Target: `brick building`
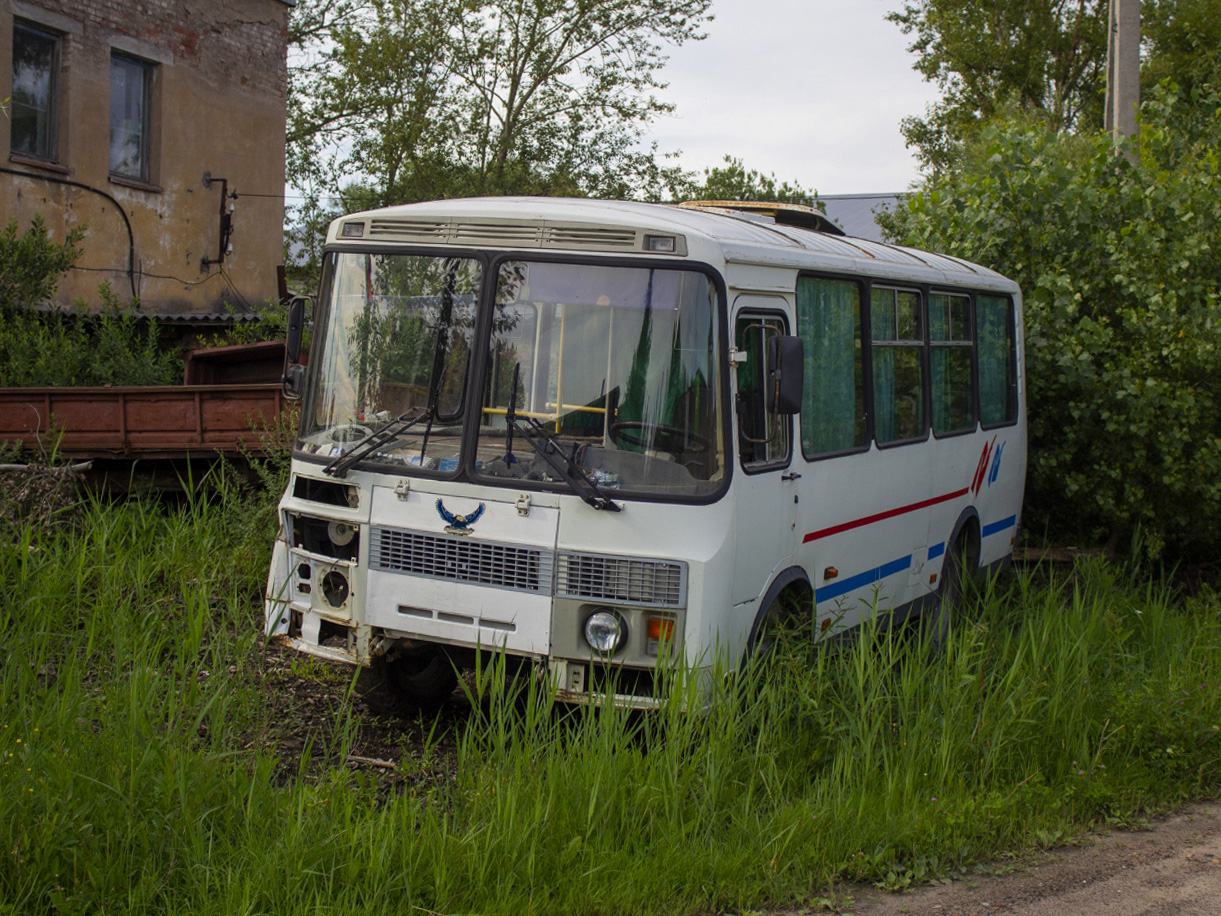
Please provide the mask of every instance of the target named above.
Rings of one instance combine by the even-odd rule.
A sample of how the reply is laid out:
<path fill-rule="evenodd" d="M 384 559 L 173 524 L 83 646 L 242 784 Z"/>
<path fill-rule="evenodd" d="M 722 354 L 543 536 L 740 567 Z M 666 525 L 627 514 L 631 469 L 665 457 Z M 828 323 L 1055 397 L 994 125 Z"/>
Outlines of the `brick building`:
<path fill-rule="evenodd" d="M 8 99 L 8 117 L 0 117 L 0 141 L 9 154 L 0 164 L 0 220 L 18 219 L 22 228 L 38 213 L 58 239 L 72 226 L 87 226 L 83 257 L 60 285 L 59 298 L 65 304 L 80 296 L 96 304 L 98 283 L 106 279 L 123 300 L 137 295 L 146 313 L 181 316 L 220 313 L 227 304 L 238 310 L 277 295 L 277 266 L 282 263 L 287 23 L 292 0 L 0 0 L 0 99 Z"/>

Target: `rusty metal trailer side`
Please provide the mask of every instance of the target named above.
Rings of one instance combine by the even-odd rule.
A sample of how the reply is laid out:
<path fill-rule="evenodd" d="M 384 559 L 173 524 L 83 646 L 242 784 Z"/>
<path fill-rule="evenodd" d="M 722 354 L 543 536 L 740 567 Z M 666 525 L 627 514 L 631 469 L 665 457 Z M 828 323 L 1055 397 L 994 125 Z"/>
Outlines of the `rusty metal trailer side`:
<path fill-rule="evenodd" d="M 280 384 L 264 384 L 0 389 L 0 442 L 16 443 L 26 450 L 55 450 L 59 456 L 74 458 L 141 458 L 158 459 L 238 453 L 243 449 L 258 455 L 262 450 L 262 431 L 272 426 L 286 406 Z"/>

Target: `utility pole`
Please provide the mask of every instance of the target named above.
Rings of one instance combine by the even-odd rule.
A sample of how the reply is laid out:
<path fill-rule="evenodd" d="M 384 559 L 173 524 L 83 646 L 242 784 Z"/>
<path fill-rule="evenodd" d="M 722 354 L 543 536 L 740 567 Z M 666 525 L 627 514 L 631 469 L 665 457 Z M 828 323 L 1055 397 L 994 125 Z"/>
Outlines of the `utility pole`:
<path fill-rule="evenodd" d="M 1136 116 L 1140 98 L 1140 0 L 1110 0 L 1109 13 L 1105 126 L 1117 140 L 1136 134 Z"/>

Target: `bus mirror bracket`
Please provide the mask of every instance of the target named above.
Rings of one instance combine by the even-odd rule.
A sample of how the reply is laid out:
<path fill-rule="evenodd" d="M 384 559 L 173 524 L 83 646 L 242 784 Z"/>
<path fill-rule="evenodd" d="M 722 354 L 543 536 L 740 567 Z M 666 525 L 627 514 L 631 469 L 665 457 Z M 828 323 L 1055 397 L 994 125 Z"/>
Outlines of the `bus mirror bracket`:
<path fill-rule="evenodd" d="M 801 408 L 804 362 L 804 347 L 800 337 L 787 335 L 774 335 L 767 340 L 767 369 L 766 408 L 770 413 L 788 415 L 799 413 Z"/>

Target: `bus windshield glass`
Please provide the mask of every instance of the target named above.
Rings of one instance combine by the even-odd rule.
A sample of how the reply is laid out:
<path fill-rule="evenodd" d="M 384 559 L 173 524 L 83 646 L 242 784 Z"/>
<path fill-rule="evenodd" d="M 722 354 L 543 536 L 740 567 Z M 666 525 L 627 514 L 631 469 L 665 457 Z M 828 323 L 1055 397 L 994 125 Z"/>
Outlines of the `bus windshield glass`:
<path fill-rule="evenodd" d="M 475 473 L 485 478 L 557 481 L 556 456 L 606 494 L 696 497 L 716 492 L 725 473 L 718 359 L 718 327 L 715 288 L 707 275 L 692 270 L 549 263 L 519 260 L 499 264 L 490 343 L 491 361 L 484 383 Z M 548 449 L 552 461 L 542 461 L 541 450 Z"/>
<path fill-rule="evenodd" d="M 461 447 L 461 425 L 468 360 L 471 352 L 482 266 L 473 259 L 392 254 L 342 253 L 335 255 L 329 299 L 320 317 L 311 359 L 318 362 L 312 396 L 304 405 L 299 450 L 330 459 L 360 448 L 376 432 L 401 430 L 378 447 L 373 461 L 442 472 L 456 471 Z"/>

